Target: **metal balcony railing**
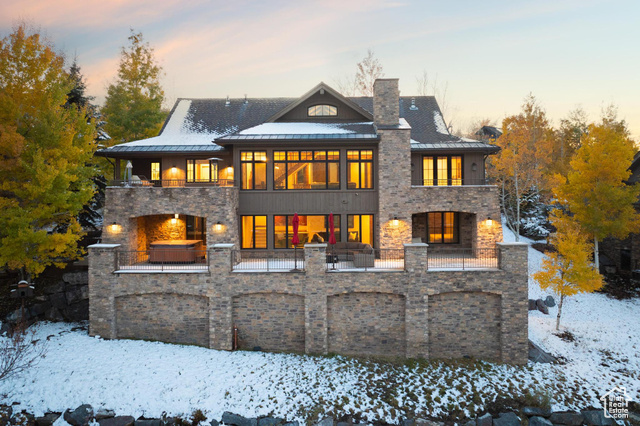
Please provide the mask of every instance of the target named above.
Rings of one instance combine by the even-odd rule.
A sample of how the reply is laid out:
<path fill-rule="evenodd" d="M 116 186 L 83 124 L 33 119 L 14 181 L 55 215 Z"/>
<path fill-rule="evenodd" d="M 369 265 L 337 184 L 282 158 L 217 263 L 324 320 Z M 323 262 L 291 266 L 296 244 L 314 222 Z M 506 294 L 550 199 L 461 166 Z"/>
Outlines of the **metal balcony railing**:
<path fill-rule="evenodd" d="M 235 186 L 235 180 L 221 179 L 215 181 L 175 179 L 149 180 L 141 176 L 136 176 L 138 179 L 127 179 L 113 180 L 109 181 L 108 186 L 113 187 L 231 187 Z"/>
<path fill-rule="evenodd" d="M 305 260 L 304 249 L 289 249 L 283 250 L 280 249 L 276 250 L 258 250 L 254 251 L 240 250 L 232 250 L 232 271 L 253 272 L 292 272 L 303 271 L 305 268 Z"/>
<path fill-rule="evenodd" d="M 326 271 L 353 271 L 362 270 L 366 271 L 389 270 L 404 270 L 404 249 L 375 249 L 371 248 L 359 249 L 333 249 L 329 247 L 326 253 Z"/>
<path fill-rule="evenodd" d="M 470 185 L 481 186 L 488 185 L 487 179 L 482 178 L 478 179 L 416 179 L 412 179 L 412 185 L 415 186 L 466 186 Z"/>
<path fill-rule="evenodd" d="M 153 249 L 141 251 L 118 251 L 116 257 L 116 270 L 123 271 L 147 271 L 151 272 L 156 271 L 209 270 L 209 257 L 206 249 Z"/>
<path fill-rule="evenodd" d="M 462 270 L 479 269 L 498 269 L 500 265 L 500 252 L 498 248 L 479 248 L 475 249 L 467 248 L 438 248 L 436 249 L 429 249 L 427 253 L 428 263 L 428 269 L 458 269 Z"/>

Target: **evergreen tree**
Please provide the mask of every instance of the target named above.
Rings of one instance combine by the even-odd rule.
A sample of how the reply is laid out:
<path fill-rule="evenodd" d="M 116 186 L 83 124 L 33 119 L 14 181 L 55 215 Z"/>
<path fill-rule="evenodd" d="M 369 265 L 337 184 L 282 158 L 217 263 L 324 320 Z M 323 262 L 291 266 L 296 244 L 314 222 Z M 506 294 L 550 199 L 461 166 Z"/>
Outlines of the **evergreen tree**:
<path fill-rule="evenodd" d="M 560 183 L 555 190 L 556 197 L 574 216 L 585 232 L 593 238 L 595 267 L 599 267 L 599 255 L 598 242 L 609 236 L 621 239 L 640 229 L 640 217 L 633 206 L 640 195 L 640 184 L 628 185 L 627 180 L 631 173 L 628 167 L 632 163 L 636 148 L 623 121 L 618 121 L 614 111 L 610 110 L 603 118 L 600 124 L 591 124 L 583 137 L 579 148 L 570 163 L 571 169 L 565 179 L 560 179 Z"/>
<path fill-rule="evenodd" d="M 558 231 L 549 239 L 557 251 L 549 254 L 547 259 L 543 261 L 542 269 L 534 275 L 534 279 L 539 282 L 542 290 L 551 289 L 560 296 L 555 330 L 559 330 L 564 298 L 583 292 L 591 292 L 601 288 L 604 284 L 602 277 L 591 265 L 590 260 L 589 245 L 585 236 L 582 231 L 579 223 L 572 218 L 565 215 L 558 210 L 553 210 L 551 221 Z"/>
<path fill-rule="evenodd" d="M 153 50 L 148 43 L 144 42 L 142 33 L 135 33 L 132 29 L 128 46 L 122 48 L 117 80 L 109 85 L 106 100 L 102 112 L 105 122 L 105 130 L 111 138 L 111 145 L 129 141 L 138 140 L 156 136 L 159 132 L 166 115 L 162 108 L 164 93 L 160 84 L 162 69 L 155 60 Z"/>
<path fill-rule="evenodd" d="M 102 128 L 104 124 L 96 107 L 93 103 L 94 97 L 87 95 L 85 81 L 80 67 L 75 59 L 69 70 L 69 81 L 71 85 L 71 89 L 67 95 L 67 101 L 65 105 L 68 108 L 74 107 L 79 110 L 85 110 L 89 122 L 93 121 L 97 130 L 95 142 L 96 146 L 108 139 Z M 83 229 L 91 229 L 95 231 L 99 229 L 102 218 L 101 211 L 104 205 L 106 182 L 104 175 L 98 174 L 92 178 L 96 190 L 90 201 L 84 205 L 78 216 L 78 220 Z M 92 161 L 96 168 L 101 169 L 100 165 L 95 163 L 97 159 L 95 156 Z"/>
<path fill-rule="evenodd" d="M 63 266 L 65 262 L 80 255 L 77 244 L 81 234 L 81 228 L 76 218 L 81 208 L 92 197 L 94 189 L 91 180 L 94 170 L 89 166 L 94 150 L 95 127 L 86 118 L 86 109 L 64 108 L 71 87 L 69 76 L 65 70 L 63 57 L 55 53 L 52 45 L 38 34 L 27 31 L 21 24 L 13 33 L 0 42 L 0 264 L 21 271 L 24 278 L 38 275 L 49 265 Z M 62 224 L 64 231 L 57 231 Z"/>

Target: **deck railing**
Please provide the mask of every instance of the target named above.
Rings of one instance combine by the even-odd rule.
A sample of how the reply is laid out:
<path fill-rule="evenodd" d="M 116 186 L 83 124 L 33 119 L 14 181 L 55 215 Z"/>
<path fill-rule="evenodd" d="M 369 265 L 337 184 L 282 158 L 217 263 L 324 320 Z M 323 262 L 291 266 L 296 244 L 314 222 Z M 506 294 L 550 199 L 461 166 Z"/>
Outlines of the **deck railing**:
<path fill-rule="evenodd" d="M 428 269 L 459 269 L 463 270 L 476 269 L 498 269 L 500 264 L 500 253 L 498 248 L 479 248 L 475 249 L 467 248 L 458 248 L 442 249 L 438 248 L 437 250 L 430 250 L 427 252 L 428 264 Z"/>
<path fill-rule="evenodd" d="M 193 187 L 231 187 L 235 186 L 235 180 L 221 179 L 215 181 L 201 180 L 172 179 L 150 180 L 138 175 L 137 179 L 122 179 L 109 181 L 108 186 L 113 187 Z"/>
<path fill-rule="evenodd" d="M 326 253 L 326 270 L 329 271 L 391 270 L 404 270 L 404 249 L 340 249 L 336 250 L 329 247 Z"/>
<path fill-rule="evenodd" d="M 209 270 L 209 265 L 207 251 L 203 249 L 163 249 L 159 250 L 129 251 L 118 251 L 116 257 L 116 270 L 125 271 L 172 271 L 195 270 Z"/>
<path fill-rule="evenodd" d="M 413 186 L 465 186 L 472 185 L 481 186 L 488 185 L 487 180 L 483 178 L 475 179 L 424 179 L 420 178 L 416 179 L 415 178 L 411 180 Z"/>
<path fill-rule="evenodd" d="M 232 271 L 257 272 L 281 272 L 292 271 L 290 272 L 303 271 L 305 268 L 305 260 L 304 249 L 289 249 L 283 250 L 280 249 L 276 250 L 261 250 L 257 251 L 237 250 L 232 250 Z"/>

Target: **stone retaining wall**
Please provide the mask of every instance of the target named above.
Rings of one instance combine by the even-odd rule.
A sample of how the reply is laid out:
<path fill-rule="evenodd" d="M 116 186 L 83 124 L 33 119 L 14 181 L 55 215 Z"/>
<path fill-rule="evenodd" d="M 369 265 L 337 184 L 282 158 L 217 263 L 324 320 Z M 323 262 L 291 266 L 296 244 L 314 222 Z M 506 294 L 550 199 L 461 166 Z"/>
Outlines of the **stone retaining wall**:
<path fill-rule="evenodd" d="M 528 310 L 527 287 L 527 244 L 502 244 L 500 270 L 473 270 L 427 271 L 427 248 L 425 244 L 405 244 L 405 270 L 398 272 L 326 272 L 325 244 L 309 244 L 305 246 L 305 271 L 286 273 L 242 273 L 230 271 L 232 244 L 218 244 L 209 252 L 210 270 L 199 273 L 114 273 L 117 245 L 100 244 L 89 247 L 90 334 L 110 338 L 124 337 L 121 324 L 123 309 L 127 309 L 126 337 L 157 338 L 165 328 L 190 333 L 189 323 L 181 313 L 186 308 L 169 300 L 148 298 L 143 305 L 122 305 L 123 298 L 154 294 L 168 297 L 195 296 L 208 300 L 206 304 L 188 307 L 197 311 L 208 310 L 208 344 L 202 338 L 199 343 L 216 349 L 231 350 L 234 323 L 238 324 L 239 336 L 245 336 L 244 347 L 258 346 L 271 350 L 297 350 L 319 354 L 334 352 L 356 355 L 394 355 L 408 357 L 461 357 L 469 355 L 522 364 L 527 363 L 527 318 Z M 158 320 L 146 324 L 151 311 Z M 454 297 L 445 303 L 438 302 L 447 297 Z M 456 315 L 444 312 L 455 309 Z"/>

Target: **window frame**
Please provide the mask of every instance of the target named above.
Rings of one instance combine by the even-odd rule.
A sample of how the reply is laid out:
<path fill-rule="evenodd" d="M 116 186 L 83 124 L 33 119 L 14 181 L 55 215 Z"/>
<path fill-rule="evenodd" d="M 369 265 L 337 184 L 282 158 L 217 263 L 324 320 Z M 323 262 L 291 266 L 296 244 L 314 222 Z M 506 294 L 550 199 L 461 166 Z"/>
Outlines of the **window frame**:
<path fill-rule="evenodd" d="M 460 236 L 460 212 L 450 211 L 435 211 L 433 212 L 426 212 L 425 218 L 426 222 L 426 236 L 425 240 L 427 244 L 448 245 L 460 244 L 461 239 Z M 430 223 L 429 216 L 432 214 L 440 214 L 440 221 L 441 225 L 440 234 L 442 237 L 442 242 L 437 242 L 431 241 L 430 236 L 431 235 L 430 228 Z M 455 241 L 449 242 L 445 242 L 445 231 L 446 227 L 445 216 L 448 213 L 452 213 L 454 220 L 454 234 L 456 238 Z"/>
<path fill-rule="evenodd" d="M 290 237 L 289 230 L 289 217 L 293 218 L 294 214 L 274 214 L 272 223 L 273 225 L 272 229 L 274 249 L 277 250 L 289 250 L 295 248 L 289 245 L 292 235 Z M 276 247 L 276 217 L 285 217 L 285 240 L 286 242 L 285 247 Z M 339 222 L 339 225 L 335 227 L 336 233 L 334 234 L 336 238 L 336 243 L 341 241 L 342 226 L 341 219 L 339 214 L 334 214 L 334 225 L 336 220 Z M 310 216 L 324 216 L 325 218 L 327 238 L 330 232 L 329 223 L 329 214 L 299 214 L 299 218 L 301 216 L 309 217 Z M 328 243 L 328 237 L 327 239 L 327 245 Z"/>
<path fill-rule="evenodd" d="M 162 163 L 160 160 L 156 161 L 152 160 L 150 163 L 150 180 L 156 182 L 162 180 Z M 153 179 L 154 168 L 154 164 L 158 164 L 158 179 Z"/>
<path fill-rule="evenodd" d="M 371 243 L 369 243 L 371 247 L 375 247 L 375 227 L 376 229 L 375 220 L 375 214 L 359 213 L 357 214 L 347 214 L 346 232 L 347 234 L 347 242 L 349 242 L 349 235 L 348 237 L 350 227 L 349 224 L 349 218 L 351 217 L 360 216 L 359 223 L 359 230 L 358 228 L 359 241 L 357 242 L 362 242 L 362 216 L 371 216 Z"/>
<path fill-rule="evenodd" d="M 279 191 L 302 190 L 340 190 L 341 184 L 340 161 L 341 153 L 339 149 L 302 150 L 283 150 L 279 149 L 273 151 L 273 170 L 273 191 Z M 288 177 L 289 164 L 297 164 L 296 163 L 325 164 L 325 180 L 326 180 L 324 188 L 305 188 L 301 189 L 295 188 L 289 188 Z M 285 188 L 278 188 L 276 184 L 276 165 L 284 165 L 285 169 Z M 338 178 L 337 187 L 330 187 L 329 176 L 329 167 L 331 163 L 337 164 Z M 301 152 L 311 152 L 311 160 L 301 160 Z M 325 160 L 316 160 L 315 157 L 317 152 L 325 152 Z M 289 153 L 294 153 L 298 153 L 298 160 L 289 160 Z M 276 153 L 284 153 L 284 160 L 276 160 Z M 337 160 L 329 159 L 330 153 L 337 153 Z"/>
<path fill-rule="evenodd" d="M 263 250 L 268 249 L 268 215 L 240 215 L 240 245 L 241 249 L 245 249 L 249 250 L 254 249 L 258 249 Z M 265 217 L 265 247 L 256 247 L 256 217 Z M 252 237 L 253 247 L 244 247 L 244 217 L 252 217 Z"/>
<path fill-rule="evenodd" d="M 338 117 L 338 108 L 336 105 L 326 104 L 315 104 L 307 107 L 307 117 Z M 315 109 L 317 111 L 318 107 L 320 107 L 321 114 L 315 113 L 311 114 L 312 109 Z M 324 114 L 325 107 L 327 107 L 328 114 Z M 332 113 L 333 110 L 336 113 Z"/>
<path fill-rule="evenodd" d="M 266 150 L 243 150 L 239 152 L 240 158 L 240 168 L 239 172 L 240 176 L 240 190 L 247 191 L 264 191 L 268 189 L 267 176 L 267 167 L 268 159 Z M 256 164 L 264 164 L 264 188 L 256 188 Z M 251 182 L 251 188 L 244 188 L 245 179 L 243 167 L 244 164 L 251 164 L 253 170 Z M 251 160 L 243 160 L 241 156 L 245 153 L 251 153 Z M 256 160 L 256 153 L 264 154 L 264 161 L 260 161 Z"/>
<path fill-rule="evenodd" d="M 347 190 L 375 190 L 375 169 L 374 165 L 375 155 L 373 149 L 347 149 L 345 153 L 346 160 L 347 174 L 346 178 Z M 371 175 L 371 187 L 362 187 L 362 181 L 361 164 L 370 163 Z M 350 179 L 349 181 L 350 165 L 353 163 L 358 163 L 358 184 L 356 188 L 349 188 Z M 349 159 L 349 153 L 349 152 L 358 151 L 358 159 Z M 371 152 L 371 159 L 362 159 L 362 152 L 364 151 Z"/>
<path fill-rule="evenodd" d="M 422 158 L 422 168 L 421 166 L 422 181 L 423 186 L 460 186 L 464 185 L 464 155 L 451 154 L 439 155 L 423 155 Z M 447 175 L 446 179 L 438 179 L 439 168 L 438 165 L 438 159 L 442 158 L 446 158 Z M 452 179 L 452 158 L 460 158 L 460 179 Z M 425 176 L 425 159 L 431 159 L 432 165 L 432 177 L 429 178 Z M 453 185 L 453 181 L 459 181 L 459 184 Z M 440 184 L 442 180 L 446 180 L 445 184 Z M 431 184 L 427 185 L 427 181 L 431 181 Z"/>
<path fill-rule="evenodd" d="M 215 183 L 219 182 L 219 165 L 217 160 L 204 159 L 200 158 L 187 158 L 186 161 L 185 173 L 186 183 Z M 195 175 L 196 161 L 201 160 L 208 160 L 210 169 L 209 176 L 209 180 L 196 180 Z M 190 161 L 193 166 L 193 176 L 191 180 L 189 174 L 189 169 Z M 213 179 L 214 174 L 215 174 L 215 179 Z M 215 173 L 213 172 L 215 167 Z"/>

